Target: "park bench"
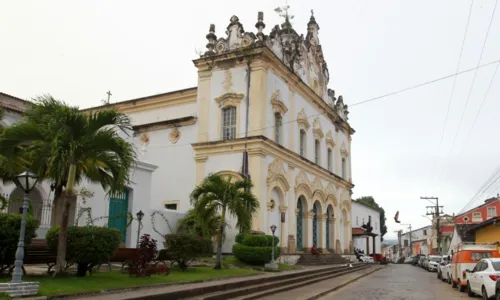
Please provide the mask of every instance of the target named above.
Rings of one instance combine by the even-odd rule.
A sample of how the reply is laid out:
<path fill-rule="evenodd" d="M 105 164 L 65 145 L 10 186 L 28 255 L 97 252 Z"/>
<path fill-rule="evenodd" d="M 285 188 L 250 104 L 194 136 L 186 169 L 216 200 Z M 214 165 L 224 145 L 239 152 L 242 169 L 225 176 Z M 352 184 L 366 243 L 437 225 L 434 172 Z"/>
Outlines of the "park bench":
<path fill-rule="evenodd" d="M 119 248 L 118 250 L 111 258 L 106 264 L 107 264 L 110 272 L 112 271 L 112 267 L 111 263 L 115 263 L 117 262 L 121 263 L 121 272 L 124 272 L 125 267 L 131 263 L 138 255 L 138 248 Z M 100 264 L 97 269 L 99 270 L 102 264 Z"/>
<path fill-rule="evenodd" d="M 167 249 L 164 249 L 160 250 L 157 256 L 154 261 L 155 266 L 158 266 L 158 264 L 161 264 L 168 268 L 171 268 L 178 258 L 178 256 L 171 252 L 167 252 L 169 251 Z M 167 263 L 168 262 L 171 264 L 167 265 Z"/>
<path fill-rule="evenodd" d="M 26 250 L 26 255 L 24 258 L 23 264 L 25 265 L 42 264 L 46 264 L 48 268 L 46 272 L 50 273 L 52 268 L 56 265 L 56 251 L 49 251 L 47 248 L 46 241 L 39 239 L 33 239 L 29 245 Z M 24 265 L 23 267 L 23 271 L 25 274 Z"/>

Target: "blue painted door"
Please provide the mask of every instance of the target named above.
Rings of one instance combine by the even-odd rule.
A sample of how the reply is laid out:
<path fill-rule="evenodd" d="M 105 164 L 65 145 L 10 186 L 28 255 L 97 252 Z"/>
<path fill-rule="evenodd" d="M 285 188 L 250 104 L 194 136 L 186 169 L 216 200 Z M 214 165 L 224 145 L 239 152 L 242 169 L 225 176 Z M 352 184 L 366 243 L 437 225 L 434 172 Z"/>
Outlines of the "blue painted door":
<path fill-rule="evenodd" d="M 328 210 L 326 224 L 326 249 L 331 249 L 330 240 L 330 213 L 331 215 L 330 210 Z"/>
<path fill-rule="evenodd" d="M 317 207 L 318 206 L 314 205 L 313 227 L 313 244 L 316 248 L 320 248 L 318 244 L 318 224 L 317 226 L 318 212 Z"/>
<path fill-rule="evenodd" d="M 298 214 L 297 215 L 297 229 L 296 227 L 297 233 L 297 250 L 302 250 L 303 246 L 302 233 L 303 223 L 302 225 L 303 219 L 302 213 L 303 214 L 302 202 L 300 198 L 297 203 Z"/>
<path fill-rule="evenodd" d="M 108 228 L 116 228 L 122 232 L 122 242 L 126 243 L 126 229 L 127 225 L 128 203 L 128 192 L 129 191 L 125 190 L 122 192 L 115 193 L 110 196 L 109 202 L 109 209 Z"/>

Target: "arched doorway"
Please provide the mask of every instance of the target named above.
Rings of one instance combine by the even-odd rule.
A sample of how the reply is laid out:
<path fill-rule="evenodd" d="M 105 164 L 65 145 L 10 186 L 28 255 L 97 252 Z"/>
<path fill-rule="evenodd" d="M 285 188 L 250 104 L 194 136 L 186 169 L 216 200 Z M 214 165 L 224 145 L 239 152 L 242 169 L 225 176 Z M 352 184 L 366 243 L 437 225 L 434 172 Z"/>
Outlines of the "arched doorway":
<path fill-rule="evenodd" d="M 304 222 L 305 224 L 304 217 L 304 212 L 305 212 L 307 208 L 306 201 L 303 196 L 300 196 L 297 202 L 297 224 L 296 228 L 297 238 L 296 240 L 297 244 L 297 250 L 302 250 L 304 246 Z"/>
<path fill-rule="evenodd" d="M 41 221 L 43 205 L 43 200 L 40 192 L 35 188 L 30 192 L 29 197 L 29 207 L 28 214 L 32 215 L 35 218 Z M 21 188 L 17 188 L 9 195 L 8 208 L 8 213 L 22 214 L 22 210 L 24 198 L 24 192 Z"/>
<path fill-rule="evenodd" d="M 326 249 L 332 249 L 332 244 L 333 238 L 331 238 L 333 214 L 333 209 L 331 205 L 329 205 L 327 209 L 326 228 Z"/>
<path fill-rule="evenodd" d="M 316 248 L 320 248 L 319 241 L 318 236 L 319 238 L 318 220 L 321 215 L 321 206 L 319 202 L 317 201 L 316 201 L 313 206 L 313 244 Z"/>

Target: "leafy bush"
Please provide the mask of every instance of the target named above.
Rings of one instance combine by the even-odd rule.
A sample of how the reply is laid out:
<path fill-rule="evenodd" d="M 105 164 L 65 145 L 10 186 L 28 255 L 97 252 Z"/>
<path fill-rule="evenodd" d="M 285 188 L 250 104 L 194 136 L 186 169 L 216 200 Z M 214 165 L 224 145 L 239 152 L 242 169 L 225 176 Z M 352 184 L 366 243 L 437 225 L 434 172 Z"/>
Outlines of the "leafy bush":
<path fill-rule="evenodd" d="M 274 245 L 273 242 L 273 236 L 269 235 L 245 235 L 240 243 L 240 244 L 248 246 L 257 247 L 266 247 L 277 246 L 279 242 L 279 238 L 275 236 L 274 239 Z"/>
<path fill-rule="evenodd" d="M 213 248 L 212 241 L 208 239 L 194 235 L 188 234 L 169 234 L 165 236 L 165 242 L 167 246 L 167 250 L 175 260 L 182 271 L 186 270 L 189 265 L 196 259 L 204 255 L 213 253 Z"/>
<path fill-rule="evenodd" d="M 135 258 L 129 270 L 129 275 L 134 275 L 138 277 L 145 276 L 150 276 L 152 273 L 152 267 L 151 263 L 155 258 L 158 252 L 157 249 L 157 241 L 151 238 L 150 234 L 145 234 L 141 237 L 139 246 L 138 257 Z"/>
<path fill-rule="evenodd" d="M 265 264 L 270 262 L 272 257 L 272 247 L 258 246 L 249 246 L 241 244 L 234 244 L 232 248 L 232 252 L 235 257 L 239 260 L 250 264 L 259 265 Z M 280 253 L 280 248 L 275 246 L 275 258 L 279 257 Z"/>
<path fill-rule="evenodd" d="M 14 214 L 0 213 L 0 275 L 14 263 L 17 246 L 19 238 L 22 218 L 22 215 L 18 214 Z M 28 216 L 26 221 L 25 242 L 25 247 L 29 245 L 34 237 L 36 237 L 36 231 L 39 225 L 39 221 L 31 216 Z"/>
<path fill-rule="evenodd" d="M 243 243 L 243 239 L 244 239 L 246 235 L 244 234 L 237 234 L 235 237 L 235 242 L 241 244 Z"/>
<path fill-rule="evenodd" d="M 86 227 L 69 227 L 66 260 L 70 263 L 77 263 L 77 276 L 85 276 L 87 272 L 91 272 L 93 266 L 108 262 L 118 249 L 122 238 L 119 230 L 111 228 L 90 226 Z M 47 232 L 46 239 L 49 250 L 57 251 L 59 227 L 54 227 Z"/>

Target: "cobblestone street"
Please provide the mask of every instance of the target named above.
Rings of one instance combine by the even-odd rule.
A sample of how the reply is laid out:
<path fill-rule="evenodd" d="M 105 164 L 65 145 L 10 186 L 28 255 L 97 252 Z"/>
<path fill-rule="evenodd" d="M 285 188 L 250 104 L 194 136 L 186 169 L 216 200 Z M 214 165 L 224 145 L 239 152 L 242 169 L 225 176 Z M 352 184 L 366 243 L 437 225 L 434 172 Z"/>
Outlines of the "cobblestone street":
<path fill-rule="evenodd" d="M 387 267 L 342 288 L 319 299 L 324 300 L 336 299 L 349 300 L 431 300 L 471 299 L 465 293 L 461 293 L 447 284 L 438 280 L 434 272 L 430 273 L 420 268 L 405 264 L 392 264 Z M 474 299 L 480 299 L 479 297 Z"/>

